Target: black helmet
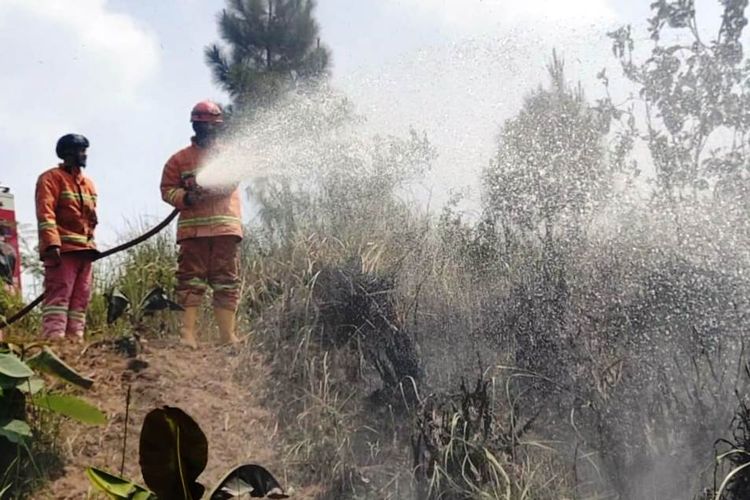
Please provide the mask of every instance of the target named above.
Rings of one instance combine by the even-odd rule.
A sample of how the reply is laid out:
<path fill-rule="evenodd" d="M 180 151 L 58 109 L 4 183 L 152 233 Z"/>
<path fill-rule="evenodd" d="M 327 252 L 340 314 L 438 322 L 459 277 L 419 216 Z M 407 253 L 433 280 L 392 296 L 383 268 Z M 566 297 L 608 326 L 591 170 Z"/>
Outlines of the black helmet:
<path fill-rule="evenodd" d="M 57 141 L 56 149 L 56 153 L 59 158 L 62 159 L 73 150 L 77 148 L 89 148 L 89 141 L 85 136 L 78 134 L 66 134 Z"/>

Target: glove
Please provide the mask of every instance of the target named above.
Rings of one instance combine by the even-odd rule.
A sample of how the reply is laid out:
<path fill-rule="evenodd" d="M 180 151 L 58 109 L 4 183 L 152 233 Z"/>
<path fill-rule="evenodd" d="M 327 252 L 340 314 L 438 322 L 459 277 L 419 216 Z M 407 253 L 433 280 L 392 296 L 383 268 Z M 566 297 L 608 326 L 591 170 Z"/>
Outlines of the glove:
<path fill-rule="evenodd" d="M 43 262 L 46 267 L 55 267 L 60 264 L 62 260 L 61 257 L 60 248 L 57 246 L 49 246 L 43 253 L 41 257 Z"/>
<path fill-rule="evenodd" d="M 195 188 L 197 189 L 189 190 L 185 193 L 184 200 L 185 205 L 192 206 L 200 202 L 204 197 L 204 192 L 199 188 Z"/>
<path fill-rule="evenodd" d="M 186 177 L 185 177 L 182 182 L 183 187 L 188 191 L 193 191 L 199 189 L 199 186 L 196 181 L 195 175 L 190 175 Z"/>
<path fill-rule="evenodd" d="M 186 191 L 184 202 L 187 206 L 191 206 L 196 204 L 200 202 L 203 197 L 204 193 L 203 189 L 197 184 L 196 180 L 194 175 L 191 175 L 182 180 L 183 187 Z"/>

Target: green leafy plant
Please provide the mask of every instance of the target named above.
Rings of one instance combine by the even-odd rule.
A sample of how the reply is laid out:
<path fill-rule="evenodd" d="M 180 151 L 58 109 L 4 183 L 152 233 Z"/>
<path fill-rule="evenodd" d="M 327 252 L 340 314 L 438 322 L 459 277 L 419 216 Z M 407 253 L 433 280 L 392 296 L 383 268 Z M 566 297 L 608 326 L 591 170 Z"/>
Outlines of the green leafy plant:
<path fill-rule="evenodd" d="M 26 345 L 6 343 L 0 347 L 0 439 L 0 464 L 5 471 L 0 480 L 0 489 L 4 490 L 11 488 L 10 469 L 20 466 L 21 450 L 25 451 L 32 463 L 36 467 L 30 446 L 30 441 L 34 434 L 26 407 L 53 413 L 89 425 L 102 425 L 106 423 L 106 416 L 99 409 L 74 395 L 48 390 L 39 374 L 46 373 L 72 385 L 86 389 L 90 388 L 93 381 L 81 375 L 55 355 L 48 347 L 41 344 Z M 28 353 L 38 350 L 34 355 L 26 357 Z"/>
<path fill-rule="evenodd" d="M 154 494 L 146 489 L 136 484 L 114 475 L 108 473 L 102 470 L 94 468 L 87 468 L 86 473 L 93 486 L 108 495 L 109 498 L 116 499 L 147 500 L 157 498 Z"/>
<path fill-rule="evenodd" d="M 104 340 L 122 336 L 131 338 L 142 332 L 163 332 L 176 327 L 176 322 L 168 315 L 157 312 L 153 314 L 140 314 L 139 307 L 147 296 L 158 286 L 166 290 L 171 290 L 175 287 L 176 248 L 172 231 L 163 231 L 152 238 L 109 258 L 97 262 L 96 274 L 101 278 L 97 283 L 87 315 L 90 319 L 87 323 L 90 332 L 101 334 Z M 126 238 L 144 233 L 152 224 L 146 220 L 139 220 L 122 236 Z M 113 316 L 114 310 L 111 304 L 113 298 L 123 309 Z"/>
<path fill-rule="evenodd" d="M 149 490 L 135 483 L 96 468 L 88 468 L 86 472 L 93 486 L 113 499 L 124 500 L 196 500 L 204 498 L 205 488 L 197 479 L 206 467 L 208 456 L 208 442 L 201 428 L 192 418 L 179 408 L 167 406 L 153 410 L 146 415 L 141 431 L 139 447 L 139 462 L 142 474 Z M 207 498 L 211 500 L 224 500 L 241 497 L 248 494 L 252 497 L 281 499 L 288 497 L 272 474 L 260 465 L 246 464 L 229 471 L 209 494 Z"/>
<path fill-rule="evenodd" d="M 41 409 L 47 410 L 73 419 L 83 423 L 94 425 L 102 425 L 107 422 L 105 415 L 94 406 L 74 396 L 46 391 L 42 380 L 34 371 L 44 372 L 55 376 L 68 383 L 88 389 L 94 382 L 82 376 L 66 364 L 45 346 L 40 352 L 24 361 L 9 348 L 0 352 L 0 430 L 0 434 L 11 442 L 19 443 L 31 435 L 29 425 L 24 421 L 26 403 Z"/>
<path fill-rule="evenodd" d="M 208 444 L 206 437 L 196 422 L 179 408 L 165 407 L 150 412 L 145 418 L 140 437 L 139 454 L 139 461 L 144 479 L 149 487 L 161 498 L 169 498 L 175 491 L 178 498 L 200 498 L 206 489 L 200 484 L 196 480 L 207 464 Z"/>
<path fill-rule="evenodd" d="M 106 303 L 106 319 L 108 327 L 124 316 L 128 318 L 130 325 L 130 329 L 120 336 L 119 340 L 115 341 L 115 345 L 120 349 L 126 351 L 129 355 L 133 356 L 138 352 L 140 335 L 146 329 L 145 318 L 152 316 L 159 311 L 183 311 L 183 307 L 169 299 L 163 288 L 155 287 L 146 294 L 137 306 L 132 307 L 132 302 L 124 292 L 117 288 L 113 288 L 104 295 Z"/>
<path fill-rule="evenodd" d="M 168 298 L 162 287 L 155 287 L 147 293 L 139 305 L 135 308 L 131 308 L 131 301 L 123 292 L 116 288 L 113 289 L 105 295 L 107 302 L 107 323 L 112 324 L 130 309 L 132 311 L 131 318 L 131 322 L 136 326 L 139 324 L 143 317 L 151 315 L 157 311 L 165 310 L 176 311 L 181 311 L 185 309 Z"/>

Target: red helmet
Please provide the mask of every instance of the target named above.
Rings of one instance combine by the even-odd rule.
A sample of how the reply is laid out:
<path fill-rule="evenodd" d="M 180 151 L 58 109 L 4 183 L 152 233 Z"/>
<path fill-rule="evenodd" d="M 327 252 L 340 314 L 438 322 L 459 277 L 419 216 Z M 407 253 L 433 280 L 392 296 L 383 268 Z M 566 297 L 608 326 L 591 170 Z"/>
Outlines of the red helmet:
<path fill-rule="evenodd" d="M 206 100 L 199 102 L 192 108 L 191 115 L 191 122 L 208 122 L 221 123 L 223 122 L 222 111 L 220 106 L 214 102 L 209 100 Z"/>

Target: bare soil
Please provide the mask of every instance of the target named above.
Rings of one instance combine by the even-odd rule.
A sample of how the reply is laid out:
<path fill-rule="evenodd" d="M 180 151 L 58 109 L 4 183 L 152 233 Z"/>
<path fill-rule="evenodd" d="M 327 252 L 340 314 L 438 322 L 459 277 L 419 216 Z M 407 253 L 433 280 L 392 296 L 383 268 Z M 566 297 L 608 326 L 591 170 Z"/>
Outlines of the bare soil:
<path fill-rule="evenodd" d="M 103 427 L 89 427 L 69 422 L 64 422 L 59 442 L 62 451 L 63 469 L 51 474 L 50 480 L 41 491 L 35 492 L 34 498 L 58 500 L 96 498 L 85 474 L 85 467 L 94 466 L 119 474 L 121 465 L 125 424 L 126 395 L 129 387 L 131 394 L 127 426 L 128 432 L 123 475 L 143 484 L 138 463 L 138 443 L 140 428 L 147 411 L 165 405 L 180 407 L 198 423 L 208 438 L 209 448 L 208 466 L 198 481 L 211 489 L 229 468 L 244 463 L 262 464 L 273 473 L 293 498 L 316 498 L 316 488 L 295 488 L 288 483 L 280 450 L 276 412 L 262 406 L 260 399 L 267 375 L 263 358 L 248 345 L 238 348 L 206 346 L 195 352 L 169 340 L 152 340 L 144 345 L 137 358 L 129 358 L 116 350 L 112 344 L 93 344 L 89 346 L 67 346 L 56 349 L 71 366 L 95 380 L 93 388 L 81 395 L 107 413 L 108 423 Z M 237 373 L 242 373 L 243 380 L 238 380 Z"/>

